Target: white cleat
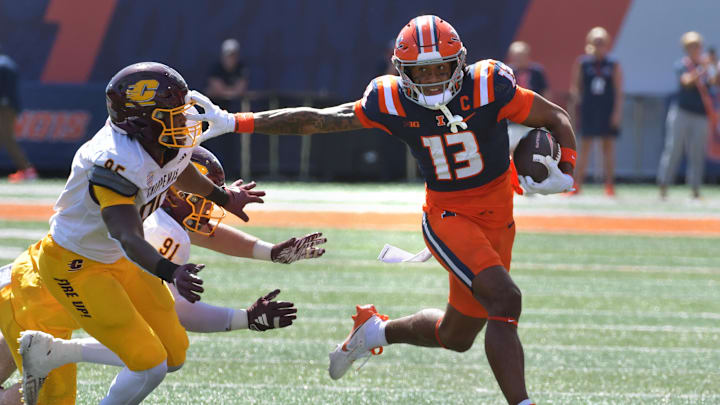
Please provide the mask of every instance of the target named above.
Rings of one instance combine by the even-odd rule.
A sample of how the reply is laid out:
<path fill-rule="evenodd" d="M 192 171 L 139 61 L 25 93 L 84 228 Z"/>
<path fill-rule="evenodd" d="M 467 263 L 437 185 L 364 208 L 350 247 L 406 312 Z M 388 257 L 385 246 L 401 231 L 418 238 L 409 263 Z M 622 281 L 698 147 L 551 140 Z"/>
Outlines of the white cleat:
<path fill-rule="evenodd" d="M 18 341 L 20 345 L 18 351 L 22 358 L 22 368 L 23 368 L 21 389 L 24 402 L 27 405 L 36 405 L 39 393 L 48 375 L 54 369 L 68 362 L 61 362 L 63 356 L 63 345 L 53 344 L 56 339 L 52 335 L 38 331 L 23 331 Z"/>
<path fill-rule="evenodd" d="M 378 355 L 382 353 L 383 349 L 381 346 L 377 348 L 367 348 L 365 343 L 366 339 L 366 331 L 369 325 L 375 325 L 375 322 L 367 322 L 375 317 L 385 321 L 389 318 L 385 315 L 378 314 L 373 304 L 372 305 L 356 306 L 357 314 L 352 316 L 354 322 L 354 326 L 347 339 L 336 347 L 329 355 L 330 360 L 329 369 L 330 377 L 335 380 L 341 378 L 351 366 L 355 360 L 372 355 Z"/>

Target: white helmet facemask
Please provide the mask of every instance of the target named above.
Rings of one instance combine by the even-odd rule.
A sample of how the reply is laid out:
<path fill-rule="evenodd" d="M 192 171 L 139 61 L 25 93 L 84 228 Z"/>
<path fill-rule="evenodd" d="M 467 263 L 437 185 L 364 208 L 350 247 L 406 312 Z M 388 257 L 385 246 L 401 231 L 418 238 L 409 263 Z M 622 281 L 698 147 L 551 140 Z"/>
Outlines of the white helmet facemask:
<path fill-rule="evenodd" d="M 393 63 L 401 76 L 400 86 L 403 90 L 403 94 L 410 100 L 423 107 L 435 110 L 441 110 L 448 120 L 448 125 L 454 134 L 458 131 L 457 126 L 466 129 L 467 125 L 461 116 L 451 114 L 446 105 L 458 94 L 461 88 L 464 74 L 463 69 L 465 62 L 466 49 L 463 47 L 458 53 L 449 57 L 442 58 L 439 53 L 426 53 L 421 55 L 423 60 L 410 62 L 402 61 L 393 56 Z M 432 65 L 442 63 L 453 63 L 455 68 L 451 76 L 448 80 L 438 82 L 423 84 L 415 83 L 407 73 L 406 69 L 412 66 Z M 432 87 L 443 87 L 442 93 L 431 95 L 426 95 L 423 90 Z"/>

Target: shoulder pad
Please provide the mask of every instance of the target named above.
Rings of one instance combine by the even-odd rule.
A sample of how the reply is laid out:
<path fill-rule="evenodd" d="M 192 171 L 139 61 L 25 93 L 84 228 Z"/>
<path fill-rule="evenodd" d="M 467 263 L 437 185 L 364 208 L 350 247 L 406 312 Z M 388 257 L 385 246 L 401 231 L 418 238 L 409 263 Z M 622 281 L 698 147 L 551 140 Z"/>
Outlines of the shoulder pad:
<path fill-rule="evenodd" d="M 114 191 L 121 195 L 128 197 L 136 195 L 139 189 L 137 186 L 113 170 L 100 166 L 95 165 L 91 168 L 89 176 L 89 182 L 92 184 L 105 187 Z"/>
<path fill-rule="evenodd" d="M 516 81 L 513 70 L 502 62 L 490 59 L 486 59 L 477 62 L 469 66 L 470 75 L 473 81 L 473 108 L 479 108 L 498 100 L 502 106 L 509 101 L 514 94 L 516 86 Z"/>
<path fill-rule="evenodd" d="M 367 110 L 373 107 L 381 112 L 379 113 L 405 117 L 406 115 L 400 99 L 400 94 L 399 77 L 391 75 L 384 75 L 373 80 L 367 87 L 364 94 L 362 102 L 363 107 Z"/>

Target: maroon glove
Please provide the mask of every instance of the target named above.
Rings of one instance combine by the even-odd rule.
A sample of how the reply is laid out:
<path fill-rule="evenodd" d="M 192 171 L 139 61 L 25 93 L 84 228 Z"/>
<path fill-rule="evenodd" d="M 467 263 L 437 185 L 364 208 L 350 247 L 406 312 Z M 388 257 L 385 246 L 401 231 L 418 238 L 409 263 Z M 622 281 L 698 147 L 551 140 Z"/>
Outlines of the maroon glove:
<path fill-rule="evenodd" d="M 230 186 L 224 188 L 228 196 L 228 202 L 223 205 L 224 208 L 241 219 L 246 222 L 250 220 L 243 210 L 248 203 L 264 203 L 263 199 L 259 197 L 265 196 L 265 191 L 251 190 L 256 187 L 256 183 L 253 181 L 246 185 L 242 185 L 244 180 L 240 179 L 235 182 Z"/>
<path fill-rule="evenodd" d="M 321 257 L 325 252 L 324 248 L 317 248 L 316 246 L 327 242 L 327 238 L 322 238 L 322 233 L 317 232 L 298 238 L 294 237 L 286 241 L 273 245 L 271 252 L 271 261 L 288 264 L 299 260 Z"/>
<path fill-rule="evenodd" d="M 203 280 L 198 277 L 197 273 L 204 268 L 204 264 L 197 265 L 190 263 L 177 267 L 173 273 L 172 279 L 180 295 L 192 303 L 200 300 L 200 296 L 194 292 L 202 293 L 205 290 L 200 286 L 203 284 Z"/>
<path fill-rule="evenodd" d="M 261 332 L 270 329 L 287 327 L 291 325 L 296 316 L 297 309 L 292 302 L 278 301 L 272 301 L 281 291 L 277 289 L 260 298 L 247 309 L 248 325 L 249 329 Z"/>

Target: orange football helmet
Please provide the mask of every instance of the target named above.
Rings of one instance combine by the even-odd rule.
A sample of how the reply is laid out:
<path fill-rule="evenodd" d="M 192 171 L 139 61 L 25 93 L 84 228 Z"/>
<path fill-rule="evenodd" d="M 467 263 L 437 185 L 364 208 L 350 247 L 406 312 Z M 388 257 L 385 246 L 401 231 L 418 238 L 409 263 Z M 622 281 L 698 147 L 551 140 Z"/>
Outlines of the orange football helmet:
<path fill-rule="evenodd" d="M 447 22 L 434 15 L 424 15 L 412 19 L 400 32 L 396 40 L 392 61 L 401 78 L 400 84 L 406 96 L 411 100 L 425 107 L 436 109 L 448 103 L 460 90 L 463 78 L 463 71 L 465 64 L 466 50 L 454 28 Z M 408 73 L 407 68 L 411 66 L 427 65 L 451 62 L 452 75 L 450 79 L 441 82 L 424 84 L 415 83 Z M 424 95 L 423 88 L 442 86 L 443 92 L 436 95 Z"/>

